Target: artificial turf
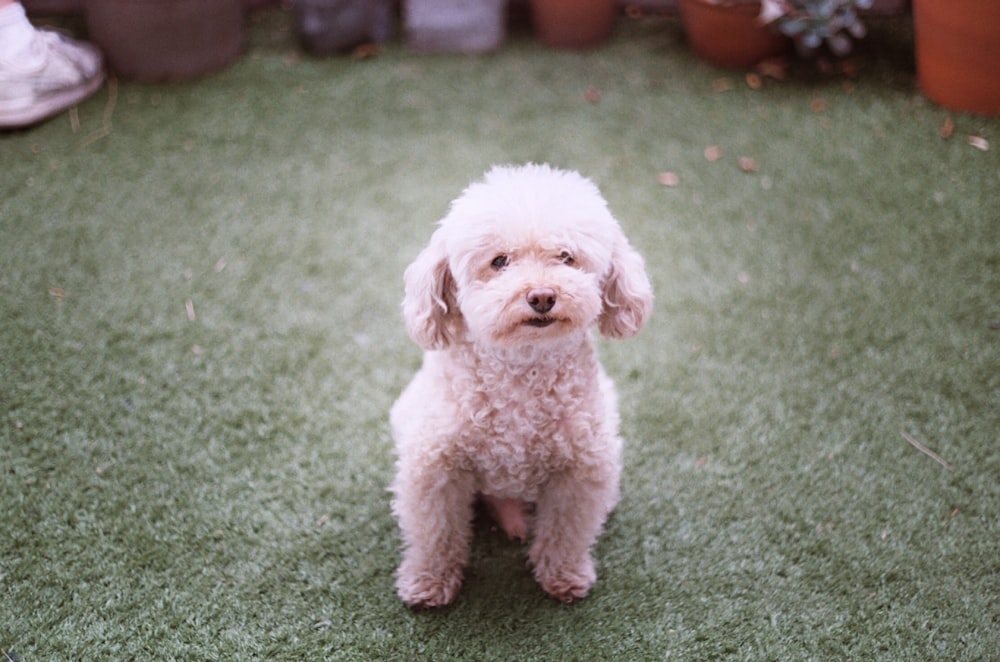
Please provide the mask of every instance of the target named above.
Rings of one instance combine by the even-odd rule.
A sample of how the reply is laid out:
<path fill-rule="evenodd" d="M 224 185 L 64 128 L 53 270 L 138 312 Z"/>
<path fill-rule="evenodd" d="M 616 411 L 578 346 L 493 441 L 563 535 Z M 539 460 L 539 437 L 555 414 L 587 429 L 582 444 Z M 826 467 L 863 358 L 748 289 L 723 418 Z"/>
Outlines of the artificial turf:
<path fill-rule="evenodd" d="M 586 54 L 545 49 L 520 27 L 494 55 L 414 54 L 398 38 L 373 59 L 311 58 L 299 53 L 285 12 L 273 10 L 254 19 L 246 56 L 222 73 L 195 82 L 157 85 L 117 81 L 68 115 L 0 139 L 0 660 L 206 659 L 747 660 L 987 660 L 1000 645 L 1000 121 L 947 112 L 926 100 L 916 88 L 908 17 L 877 22 L 847 67 L 823 74 L 812 62 L 797 62 L 784 82 L 713 68 L 690 55 L 676 18 L 620 19 L 611 43 Z M 481 521 L 464 587 L 454 606 L 415 614 L 398 602 L 392 586 L 399 548 L 387 492 L 393 460 L 385 413 L 420 362 L 400 320 L 401 275 L 455 195 L 491 164 L 546 161 L 593 177 L 648 265 L 658 295 L 653 320 L 636 340 L 600 343 L 605 365 L 618 382 L 626 441 L 623 499 L 596 549 L 600 579 L 591 597 L 571 607 L 547 599 L 530 577 L 521 548 Z"/>

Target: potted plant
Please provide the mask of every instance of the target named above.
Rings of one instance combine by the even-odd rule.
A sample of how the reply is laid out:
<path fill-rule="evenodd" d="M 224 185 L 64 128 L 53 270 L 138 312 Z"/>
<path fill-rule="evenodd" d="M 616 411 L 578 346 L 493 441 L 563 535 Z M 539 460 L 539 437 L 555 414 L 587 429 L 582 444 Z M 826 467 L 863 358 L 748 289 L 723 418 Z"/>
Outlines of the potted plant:
<path fill-rule="evenodd" d="M 939 0 L 913 0 L 916 64 L 919 84 L 923 92 L 933 101 L 952 110 L 1000 116 L 1000 0 L 950 0 L 946 3 Z"/>
<path fill-rule="evenodd" d="M 293 6 L 296 32 L 305 50 L 316 55 L 325 55 L 345 52 L 367 43 L 383 43 L 391 37 L 393 24 L 393 0 L 297 0 Z"/>
<path fill-rule="evenodd" d="M 772 31 L 760 24 L 758 18 L 762 10 L 761 0 L 681 0 L 680 5 L 682 22 L 691 48 L 700 57 L 718 66 L 738 68 L 753 66 L 766 58 L 782 54 L 790 48 L 789 39 Z"/>
<path fill-rule="evenodd" d="M 559 48 L 580 49 L 592 48 L 604 42 L 610 37 L 616 16 L 616 0 L 531 0 L 532 23 L 538 39 L 545 45 Z"/>
<path fill-rule="evenodd" d="M 506 0 L 403 0 L 403 20 L 409 46 L 419 51 L 453 51 L 471 53 L 494 50 L 502 44 L 506 33 Z"/>
<path fill-rule="evenodd" d="M 833 55 L 844 56 L 852 49 L 852 38 L 865 37 L 866 29 L 858 13 L 858 9 L 870 9 L 874 0 L 761 0 L 760 23 L 793 40 L 799 53 L 803 55 L 813 55 L 824 43 Z"/>
<path fill-rule="evenodd" d="M 244 0 L 110 0 L 88 0 L 85 4 L 85 18 L 89 36 L 103 51 L 111 69 L 126 77 L 144 81 L 172 81 L 194 78 L 226 67 L 242 53 L 244 38 Z"/>

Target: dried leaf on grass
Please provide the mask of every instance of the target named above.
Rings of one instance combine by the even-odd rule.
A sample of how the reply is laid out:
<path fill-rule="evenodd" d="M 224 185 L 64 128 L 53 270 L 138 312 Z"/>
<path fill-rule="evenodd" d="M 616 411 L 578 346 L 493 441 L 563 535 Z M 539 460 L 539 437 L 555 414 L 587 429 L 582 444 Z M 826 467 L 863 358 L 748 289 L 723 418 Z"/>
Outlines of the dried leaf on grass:
<path fill-rule="evenodd" d="M 352 59 L 361 60 L 372 58 L 377 56 L 380 54 L 381 50 L 378 44 L 374 43 L 368 43 L 357 46 L 351 53 Z"/>
<path fill-rule="evenodd" d="M 679 183 L 679 178 L 677 174 L 672 172 L 661 172 L 658 176 L 659 183 L 667 187 L 676 187 Z"/>
<path fill-rule="evenodd" d="M 939 128 L 938 133 L 939 137 L 946 140 L 950 139 L 953 135 L 955 130 L 955 124 L 951 117 L 946 117 L 941 127 Z"/>
<path fill-rule="evenodd" d="M 717 78 L 712 81 L 712 90 L 716 92 L 728 92 L 736 87 L 732 78 L 721 77 L 723 78 Z"/>
<path fill-rule="evenodd" d="M 734 85 L 732 79 L 726 77 L 722 77 L 714 80 L 712 84 L 713 91 L 718 92 L 725 92 L 734 89 Z"/>
<path fill-rule="evenodd" d="M 791 63 L 788 57 L 771 57 L 763 60 L 758 63 L 755 68 L 757 73 L 763 77 L 768 77 L 780 81 L 784 81 L 787 77 L 788 71 Z"/>
<path fill-rule="evenodd" d="M 985 152 L 989 150 L 989 143 L 986 139 L 979 136 L 969 135 L 967 138 L 967 144 L 977 149 Z"/>
<path fill-rule="evenodd" d="M 848 78 L 856 78 L 858 75 L 863 65 L 860 59 L 842 59 L 833 60 L 825 58 L 820 58 L 817 62 L 817 68 L 822 74 L 830 76 L 842 75 Z"/>

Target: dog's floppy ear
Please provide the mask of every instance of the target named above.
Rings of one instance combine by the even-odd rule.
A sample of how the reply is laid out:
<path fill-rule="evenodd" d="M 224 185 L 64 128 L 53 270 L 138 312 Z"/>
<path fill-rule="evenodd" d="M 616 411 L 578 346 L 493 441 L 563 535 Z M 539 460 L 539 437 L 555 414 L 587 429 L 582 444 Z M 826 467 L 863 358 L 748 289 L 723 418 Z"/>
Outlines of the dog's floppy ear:
<path fill-rule="evenodd" d="M 456 286 L 448 264 L 448 259 L 440 229 L 432 235 L 430 242 L 404 272 L 405 293 L 402 307 L 408 333 L 412 340 L 424 349 L 442 349 L 454 340 L 461 318 L 456 299 Z"/>
<path fill-rule="evenodd" d="M 635 335 L 642 327 L 651 312 L 653 296 L 652 287 L 645 270 L 643 258 L 628 242 L 624 236 L 619 236 L 613 248 L 611 266 L 603 281 L 603 306 L 598 321 L 599 329 L 602 335 L 608 338 L 626 338 Z"/>

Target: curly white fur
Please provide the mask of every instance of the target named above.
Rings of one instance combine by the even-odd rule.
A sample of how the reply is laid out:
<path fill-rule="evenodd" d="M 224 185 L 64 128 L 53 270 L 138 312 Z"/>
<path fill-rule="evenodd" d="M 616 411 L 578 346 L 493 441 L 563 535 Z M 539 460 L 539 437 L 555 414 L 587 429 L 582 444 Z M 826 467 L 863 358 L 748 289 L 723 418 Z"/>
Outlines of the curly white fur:
<path fill-rule="evenodd" d="M 396 584 L 400 599 L 414 608 L 448 605 L 457 595 L 467 560 L 475 498 L 480 495 L 507 535 L 530 541 L 529 555 L 535 578 L 548 594 L 567 603 L 586 596 L 597 578 L 590 550 L 619 498 L 621 440 L 615 388 L 598 361 L 589 328 L 596 326 L 605 337 L 622 338 L 637 334 L 651 311 L 652 291 L 642 258 L 629 244 L 595 185 L 576 173 L 536 164 L 519 167 L 495 167 L 454 201 L 427 246 L 405 272 L 404 318 L 411 338 L 426 350 L 423 365 L 392 408 L 390 417 L 398 458 L 392 505 L 405 545 Z"/>

